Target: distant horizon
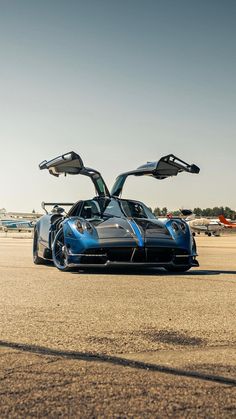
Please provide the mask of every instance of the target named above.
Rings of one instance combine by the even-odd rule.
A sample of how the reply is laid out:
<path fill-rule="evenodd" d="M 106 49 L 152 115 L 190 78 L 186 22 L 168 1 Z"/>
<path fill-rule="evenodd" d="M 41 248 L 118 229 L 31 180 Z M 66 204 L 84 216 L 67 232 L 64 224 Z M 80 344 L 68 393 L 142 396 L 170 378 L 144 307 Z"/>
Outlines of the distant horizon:
<path fill-rule="evenodd" d="M 230 208 L 228 209 L 236 213 L 236 209 L 232 208 L 231 208 L 227 205 L 217 205 L 213 207 L 200 208 L 201 207 L 187 208 L 184 208 L 184 207 L 176 209 L 172 209 L 165 207 L 160 208 L 161 207 L 148 207 L 151 208 L 153 212 L 156 208 L 159 208 L 160 210 L 164 210 L 162 209 L 167 208 L 167 212 L 170 213 L 174 212 L 181 211 L 181 209 L 188 209 L 194 212 L 194 209 L 200 209 L 201 211 L 205 211 L 209 209 L 212 210 L 215 208 Z M 26 214 L 35 214 L 33 213 L 40 214 L 44 214 L 44 211 L 42 207 L 40 208 L 42 209 L 38 210 L 33 209 L 32 211 L 28 210 L 17 211 L 15 210 L 10 210 L 8 211 L 5 207 L 1 207 L 3 208 L 0 208 L 0 216 L 4 214 L 5 213 L 6 215 L 11 214 L 17 214 L 21 215 Z M 224 212 L 225 211 L 222 211 L 222 215 Z"/>

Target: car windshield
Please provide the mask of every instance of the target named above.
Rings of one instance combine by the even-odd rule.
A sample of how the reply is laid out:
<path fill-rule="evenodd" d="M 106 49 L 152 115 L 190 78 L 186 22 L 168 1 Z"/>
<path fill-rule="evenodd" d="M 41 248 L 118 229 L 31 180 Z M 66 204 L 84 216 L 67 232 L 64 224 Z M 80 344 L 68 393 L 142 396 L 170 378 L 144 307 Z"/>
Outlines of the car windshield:
<path fill-rule="evenodd" d="M 116 199 L 112 198 L 106 208 L 104 212 L 104 215 L 121 217 L 123 218 L 124 216 L 134 218 L 155 218 L 155 217 L 152 213 L 143 203 L 135 201 L 119 199 Z"/>
<path fill-rule="evenodd" d="M 106 205 L 105 209 L 102 214 L 101 207 L 101 202 L 99 205 L 99 199 L 85 201 L 81 211 L 80 216 L 87 218 L 100 218 L 101 216 L 114 217 L 119 217 L 123 218 L 127 217 L 134 218 L 140 218 L 155 219 L 155 217 L 147 206 L 140 202 L 136 201 L 120 199 L 111 198 Z"/>
<path fill-rule="evenodd" d="M 128 217 L 137 218 L 143 218 L 152 219 L 156 218 L 149 208 L 144 204 L 140 202 L 136 201 L 126 200 L 120 200 L 121 207 L 122 205 L 123 210 Z"/>

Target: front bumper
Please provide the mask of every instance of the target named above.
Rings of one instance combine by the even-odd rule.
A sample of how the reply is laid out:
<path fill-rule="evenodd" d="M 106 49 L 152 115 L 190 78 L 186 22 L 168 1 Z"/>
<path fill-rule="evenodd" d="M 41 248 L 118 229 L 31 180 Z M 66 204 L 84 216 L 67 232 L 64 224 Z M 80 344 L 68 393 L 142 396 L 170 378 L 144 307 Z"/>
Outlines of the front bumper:
<path fill-rule="evenodd" d="M 198 262 L 196 259 L 197 254 L 190 254 L 186 249 L 166 248 L 119 248 L 107 249 L 104 248 L 100 249 L 91 249 L 83 253 L 76 253 L 67 252 L 67 263 L 69 267 L 101 267 L 116 266 L 165 267 L 179 267 L 188 265 L 189 266 L 199 266 Z"/>

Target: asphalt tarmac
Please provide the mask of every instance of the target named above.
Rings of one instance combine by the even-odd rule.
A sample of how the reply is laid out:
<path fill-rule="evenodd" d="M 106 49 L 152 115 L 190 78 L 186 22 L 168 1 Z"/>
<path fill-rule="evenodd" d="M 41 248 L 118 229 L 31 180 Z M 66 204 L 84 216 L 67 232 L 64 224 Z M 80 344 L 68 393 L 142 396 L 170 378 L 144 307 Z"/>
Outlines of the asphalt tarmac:
<path fill-rule="evenodd" d="M 0 237 L 0 418 L 212 418 L 236 418 L 236 235 L 217 237 L 197 237 L 200 267 L 183 274 L 169 274 L 162 270 L 114 271 L 97 270 L 80 272 L 62 273 L 52 266 L 37 266 L 33 264 L 31 255 L 32 239 Z"/>

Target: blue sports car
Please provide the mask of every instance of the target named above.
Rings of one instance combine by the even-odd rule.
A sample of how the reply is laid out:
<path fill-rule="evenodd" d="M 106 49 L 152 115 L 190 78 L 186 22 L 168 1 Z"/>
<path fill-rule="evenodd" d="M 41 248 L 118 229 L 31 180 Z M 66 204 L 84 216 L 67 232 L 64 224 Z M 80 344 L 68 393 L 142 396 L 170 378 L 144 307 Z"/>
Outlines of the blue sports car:
<path fill-rule="evenodd" d="M 48 161 L 43 161 L 39 166 L 41 170 L 48 169 L 49 173 L 55 176 L 62 174 L 76 174 L 90 177 L 95 187 L 96 194 L 94 198 L 73 203 L 41 203 L 46 213 L 39 219 L 34 228 L 33 253 L 34 264 L 43 264 L 52 260 L 55 266 L 62 271 L 66 271 L 75 268 L 106 266 L 133 266 L 162 267 L 168 271 L 185 272 L 193 266 L 198 266 L 195 241 L 186 222 L 180 218 L 162 219 L 156 218 L 147 206 L 139 201 L 120 198 L 125 181 L 128 176 L 149 176 L 159 179 L 164 179 L 184 171 L 190 173 L 199 173 L 199 169 L 195 164 L 190 165 L 171 154 L 163 157 L 158 161 L 145 164 L 136 169 L 119 175 L 111 191 L 109 191 L 100 173 L 93 169 L 85 167 L 80 156 L 74 152 L 70 152 Z M 53 207 L 50 213 L 45 209 L 49 205 Z M 65 212 L 64 206 L 70 206 L 69 212 Z"/>

